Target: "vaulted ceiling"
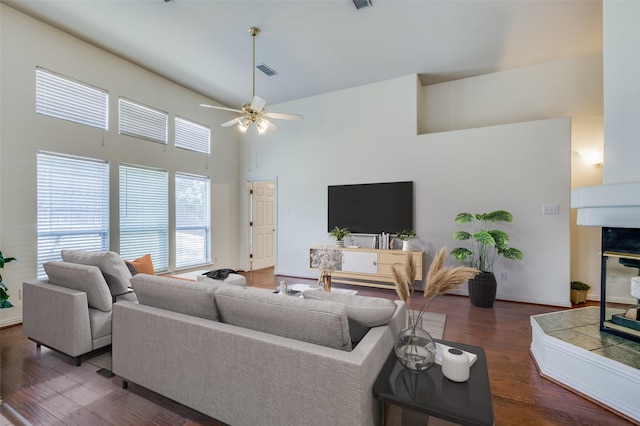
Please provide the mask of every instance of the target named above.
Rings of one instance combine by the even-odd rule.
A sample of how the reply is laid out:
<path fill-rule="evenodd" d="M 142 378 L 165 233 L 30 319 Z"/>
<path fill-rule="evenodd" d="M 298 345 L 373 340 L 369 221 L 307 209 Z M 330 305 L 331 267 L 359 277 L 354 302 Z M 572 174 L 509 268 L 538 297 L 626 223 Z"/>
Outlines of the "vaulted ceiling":
<path fill-rule="evenodd" d="M 256 64 L 264 63 L 277 71 L 278 75 L 269 77 L 257 71 L 256 93 L 274 104 L 412 74 L 419 74 L 424 85 L 539 63 L 564 57 L 602 52 L 602 2 L 585 0 L 441 0 L 372 0 L 372 6 L 358 11 L 351 0 L 296 0 L 280 1 L 258 0 L 118 0 L 1 0 L 6 4 L 226 105 L 236 108 L 252 98 L 252 46 L 248 28 L 254 25 L 262 30 L 256 40 Z"/>

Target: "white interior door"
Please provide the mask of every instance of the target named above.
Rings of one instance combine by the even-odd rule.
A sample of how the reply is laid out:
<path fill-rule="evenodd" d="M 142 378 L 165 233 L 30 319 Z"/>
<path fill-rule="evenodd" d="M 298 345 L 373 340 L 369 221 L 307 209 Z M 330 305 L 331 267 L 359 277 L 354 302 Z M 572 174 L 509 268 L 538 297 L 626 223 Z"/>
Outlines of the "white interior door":
<path fill-rule="evenodd" d="M 250 183 L 251 212 L 250 227 L 251 242 L 250 243 L 250 262 L 252 265 L 252 270 L 269 268 L 274 266 L 275 262 L 274 256 L 275 246 L 275 228 L 274 213 L 275 181 L 256 181 Z"/>

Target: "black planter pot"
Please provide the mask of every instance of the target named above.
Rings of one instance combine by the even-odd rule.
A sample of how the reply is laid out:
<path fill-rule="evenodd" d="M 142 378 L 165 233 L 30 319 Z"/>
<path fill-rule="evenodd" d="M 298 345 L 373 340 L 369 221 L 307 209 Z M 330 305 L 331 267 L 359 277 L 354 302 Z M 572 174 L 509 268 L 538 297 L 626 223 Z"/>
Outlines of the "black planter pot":
<path fill-rule="evenodd" d="M 478 307 L 487 308 L 492 308 L 495 301 L 497 288 L 497 284 L 495 276 L 492 272 L 482 272 L 474 278 L 468 281 L 468 287 L 470 300 L 471 304 Z"/>

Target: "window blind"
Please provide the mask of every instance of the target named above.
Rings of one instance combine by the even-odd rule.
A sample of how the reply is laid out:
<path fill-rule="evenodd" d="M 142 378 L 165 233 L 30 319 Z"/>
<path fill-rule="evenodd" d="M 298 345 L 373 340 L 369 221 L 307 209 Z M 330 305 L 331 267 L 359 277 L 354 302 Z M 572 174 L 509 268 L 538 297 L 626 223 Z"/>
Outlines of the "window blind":
<path fill-rule="evenodd" d="M 177 173 L 175 179 L 176 235 L 176 268 L 183 268 L 210 263 L 210 183 L 209 178 Z"/>
<path fill-rule="evenodd" d="M 180 117 L 175 117 L 175 146 L 181 148 L 203 153 L 210 154 L 210 128 L 196 123 Z"/>
<path fill-rule="evenodd" d="M 54 73 L 38 67 L 36 71 L 36 112 L 45 115 L 107 130 L 108 126 L 108 92 L 61 76 Z"/>
<path fill-rule="evenodd" d="M 51 260 L 61 260 L 61 249 L 79 249 L 93 251 L 107 251 L 109 247 L 109 164 L 105 161 L 74 157 L 44 152 L 38 152 L 37 160 L 37 274 L 40 279 L 46 277 L 42 264 Z"/>
<path fill-rule="evenodd" d="M 119 168 L 120 208 L 120 255 L 125 259 L 135 259 L 146 254 L 151 254 L 155 271 L 168 271 L 168 171 L 121 164 Z"/>
<path fill-rule="evenodd" d="M 168 140 L 168 114 L 166 113 L 120 97 L 119 102 L 119 133 L 125 135 L 143 139 L 163 144 L 167 144 Z"/>

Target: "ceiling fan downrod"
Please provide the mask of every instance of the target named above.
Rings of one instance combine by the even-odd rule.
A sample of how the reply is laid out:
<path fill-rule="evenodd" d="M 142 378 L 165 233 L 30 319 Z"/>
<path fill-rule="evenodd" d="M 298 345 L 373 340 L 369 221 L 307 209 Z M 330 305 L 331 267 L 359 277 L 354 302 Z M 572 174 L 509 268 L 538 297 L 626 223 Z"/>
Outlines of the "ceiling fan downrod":
<path fill-rule="evenodd" d="M 253 89 L 252 98 L 255 97 L 256 89 L 255 91 L 256 81 L 255 75 L 256 65 L 255 55 L 256 47 L 255 40 L 257 35 L 260 33 L 260 29 L 256 27 L 249 27 L 249 32 L 252 37 L 253 53 L 253 65 L 252 69 L 253 75 L 252 81 L 253 79 Z"/>

